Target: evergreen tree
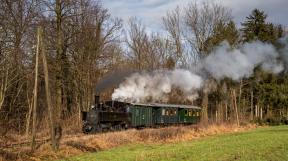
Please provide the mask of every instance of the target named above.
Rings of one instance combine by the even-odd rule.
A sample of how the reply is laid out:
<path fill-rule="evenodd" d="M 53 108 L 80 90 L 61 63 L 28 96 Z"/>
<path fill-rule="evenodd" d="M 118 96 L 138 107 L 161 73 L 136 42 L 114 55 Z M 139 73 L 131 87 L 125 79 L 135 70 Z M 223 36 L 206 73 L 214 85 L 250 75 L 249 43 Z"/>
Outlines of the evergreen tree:
<path fill-rule="evenodd" d="M 247 95 L 252 92 L 253 92 L 254 97 L 249 104 L 256 105 L 262 109 L 266 119 L 268 120 L 273 119 L 280 119 L 281 116 L 277 118 L 273 117 L 272 113 L 279 115 L 279 111 L 283 112 L 283 105 L 286 105 L 285 96 L 288 91 L 284 84 L 286 78 L 281 78 L 281 76 L 266 73 L 259 68 L 254 69 L 254 75 L 250 78 L 246 80 L 247 82 L 247 87 L 243 89 L 243 93 Z M 276 25 L 272 23 L 267 23 L 266 20 L 267 16 L 264 12 L 254 8 L 250 16 L 246 17 L 246 22 L 242 23 L 243 29 L 242 27 L 243 35 L 243 42 L 246 42 L 258 40 L 264 42 L 272 43 L 276 47 L 277 51 L 281 47 L 278 41 L 279 38 L 283 36 L 283 29 L 281 25 Z"/>
<path fill-rule="evenodd" d="M 243 41 L 246 42 L 252 41 L 255 40 L 259 40 L 265 42 L 269 42 L 275 44 L 279 38 L 283 36 L 283 29 L 281 25 L 275 25 L 272 23 L 267 23 L 266 20 L 267 16 L 264 12 L 257 9 L 254 9 L 251 14 L 247 17 L 246 16 L 246 20 L 243 24 L 242 22 L 243 29 L 242 27 L 243 35 Z"/>
<path fill-rule="evenodd" d="M 258 39 L 262 41 L 265 40 L 266 32 L 265 33 L 266 24 L 265 19 L 266 21 L 267 16 L 264 12 L 257 9 L 254 9 L 251 14 L 247 17 L 246 16 L 246 20 L 243 24 L 242 22 L 243 29 L 242 27 L 243 35 L 243 40 L 244 42 L 251 41 Z"/>

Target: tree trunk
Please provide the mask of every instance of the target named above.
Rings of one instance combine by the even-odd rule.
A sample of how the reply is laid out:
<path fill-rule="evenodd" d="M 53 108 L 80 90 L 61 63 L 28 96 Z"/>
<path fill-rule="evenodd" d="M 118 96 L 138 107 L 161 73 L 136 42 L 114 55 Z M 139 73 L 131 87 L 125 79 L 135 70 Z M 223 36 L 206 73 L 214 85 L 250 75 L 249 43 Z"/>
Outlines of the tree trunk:
<path fill-rule="evenodd" d="M 253 119 L 253 107 L 254 109 L 253 105 L 254 106 L 253 102 L 254 100 L 253 96 L 254 98 L 253 93 L 253 89 L 251 89 L 251 105 L 250 109 L 251 107 L 250 118 L 251 122 Z"/>
<path fill-rule="evenodd" d="M 33 114 L 33 118 L 32 131 L 32 135 L 31 150 L 34 151 L 35 149 L 36 141 L 35 143 L 36 133 L 36 126 L 37 110 L 37 95 L 38 89 L 37 91 L 38 85 L 38 69 L 39 55 L 40 41 L 42 34 L 42 32 L 40 28 L 38 28 L 37 31 L 37 46 L 36 53 L 35 70 L 35 76 L 34 93 L 34 97 Z"/>
<path fill-rule="evenodd" d="M 218 102 L 217 100 L 216 102 L 216 114 L 215 112 L 216 116 L 216 121 L 217 123 L 221 123 L 223 120 L 223 105 L 222 101 Z"/>
<path fill-rule="evenodd" d="M 78 113 L 78 120 L 77 125 L 79 126 L 81 123 L 81 108 L 78 98 L 78 96 L 75 97 L 76 100 L 75 100 Z"/>
<path fill-rule="evenodd" d="M 237 104 L 236 93 L 234 88 L 232 92 L 233 92 L 233 98 L 234 102 L 233 100 L 234 104 L 235 116 L 236 116 L 237 126 L 239 126 L 240 125 L 239 120 L 238 109 Z"/>
<path fill-rule="evenodd" d="M 255 115 L 257 119 L 258 117 L 258 105 L 256 105 L 255 108 Z"/>
<path fill-rule="evenodd" d="M 286 105 L 286 119 L 288 119 L 288 107 Z"/>
<path fill-rule="evenodd" d="M 26 116 L 26 128 L 25 133 L 27 137 L 29 135 L 30 123 L 31 116 L 33 107 L 33 98 L 30 100 L 27 92 L 27 98 L 29 110 Z"/>
<path fill-rule="evenodd" d="M 203 91 L 202 106 L 202 111 L 201 122 L 205 125 L 209 124 L 208 123 L 208 92 L 204 91 Z"/>
<path fill-rule="evenodd" d="M 214 122 L 218 123 L 218 116 L 219 108 L 219 104 L 217 100 L 215 103 L 215 117 Z"/>
<path fill-rule="evenodd" d="M 238 104 L 237 108 L 238 107 L 240 109 L 241 109 L 241 105 L 242 93 L 242 88 L 243 84 L 242 79 L 240 80 L 239 91 Z M 241 112 L 241 111 L 240 110 L 240 112 Z"/>
<path fill-rule="evenodd" d="M 226 99 L 225 104 L 225 121 L 228 121 L 228 104 Z"/>
<path fill-rule="evenodd" d="M 260 111 L 260 120 L 264 119 L 263 118 L 263 108 L 261 106 Z"/>
<path fill-rule="evenodd" d="M 62 21 L 62 5 L 61 0 L 56 0 L 56 6 L 55 10 L 56 16 L 56 24 L 57 40 L 57 44 L 56 51 L 57 55 L 56 62 L 56 112 L 56 120 L 60 119 L 62 108 L 62 85 L 63 87 L 62 78 L 62 64 L 61 59 L 63 52 L 63 40 Z"/>
<path fill-rule="evenodd" d="M 7 89 L 8 85 L 8 80 L 9 70 L 7 66 L 6 68 L 7 68 L 5 72 L 4 77 L 1 81 L 0 90 L 0 111 L 2 107 L 5 99 Z M 3 67 L 4 70 L 5 67 Z"/>

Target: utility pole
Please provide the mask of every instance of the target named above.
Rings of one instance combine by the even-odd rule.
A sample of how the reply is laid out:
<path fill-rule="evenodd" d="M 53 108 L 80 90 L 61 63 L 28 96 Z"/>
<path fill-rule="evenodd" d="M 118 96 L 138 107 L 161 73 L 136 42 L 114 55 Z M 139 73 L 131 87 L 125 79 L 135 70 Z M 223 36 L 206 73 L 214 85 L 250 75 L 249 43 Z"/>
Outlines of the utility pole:
<path fill-rule="evenodd" d="M 49 72 L 47 62 L 45 50 L 45 46 L 43 42 L 43 41 L 42 37 L 40 41 L 41 47 L 41 48 L 43 67 L 45 83 L 45 86 L 46 98 L 48 110 L 49 118 L 50 129 L 51 141 L 52 144 L 51 145 L 53 150 L 56 151 L 58 149 L 55 137 L 54 122 L 53 107 L 52 109 L 51 96 L 49 86 Z M 42 29 L 44 28 L 40 27 L 42 31 L 44 30 Z"/>
<path fill-rule="evenodd" d="M 37 42 L 36 53 L 35 70 L 35 74 L 34 91 L 34 98 L 33 113 L 32 134 L 32 139 L 31 146 L 31 150 L 34 151 L 35 149 L 36 141 L 35 143 L 36 133 L 36 129 L 37 113 L 37 103 L 38 81 L 38 72 L 39 56 L 40 44 L 40 40 L 42 35 L 42 31 L 41 28 L 38 28 L 37 31 Z"/>

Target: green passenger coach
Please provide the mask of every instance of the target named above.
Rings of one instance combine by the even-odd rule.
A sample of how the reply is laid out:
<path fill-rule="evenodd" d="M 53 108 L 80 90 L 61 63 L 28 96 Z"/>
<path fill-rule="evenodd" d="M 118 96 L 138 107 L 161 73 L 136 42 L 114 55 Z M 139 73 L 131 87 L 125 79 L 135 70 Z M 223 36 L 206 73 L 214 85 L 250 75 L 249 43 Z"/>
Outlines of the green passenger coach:
<path fill-rule="evenodd" d="M 131 105 L 130 108 L 130 112 L 132 113 L 131 122 L 132 126 L 135 127 L 147 127 L 152 126 L 153 123 L 152 118 L 152 107 L 148 106 L 141 105 Z"/>
<path fill-rule="evenodd" d="M 131 103 L 129 106 L 129 111 L 132 115 L 131 120 L 131 125 L 134 127 L 151 127 L 159 125 L 183 124 L 195 124 L 199 122 L 200 120 L 200 114 L 201 108 L 196 106 L 183 105 L 167 104 L 152 103 L 148 104 L 135 103 Z"/>

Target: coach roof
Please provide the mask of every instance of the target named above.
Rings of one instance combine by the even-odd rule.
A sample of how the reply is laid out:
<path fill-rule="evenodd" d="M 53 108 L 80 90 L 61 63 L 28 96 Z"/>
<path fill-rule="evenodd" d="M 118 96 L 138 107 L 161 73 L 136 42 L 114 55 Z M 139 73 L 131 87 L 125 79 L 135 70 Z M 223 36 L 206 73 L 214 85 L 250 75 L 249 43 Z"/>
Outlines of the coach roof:
<path fill-rule="evenodd" d="M 154 103 L 146 103 L 148 104 L 142 103 L 131 103 L 131 105 L 142 106 L 157 107 L 172 108 L 183 108 L 192 109 L 196 109 L 200 110 L 201 108 L 197 106 L 187 105 L 174 104 L 170 104 Z"/>

